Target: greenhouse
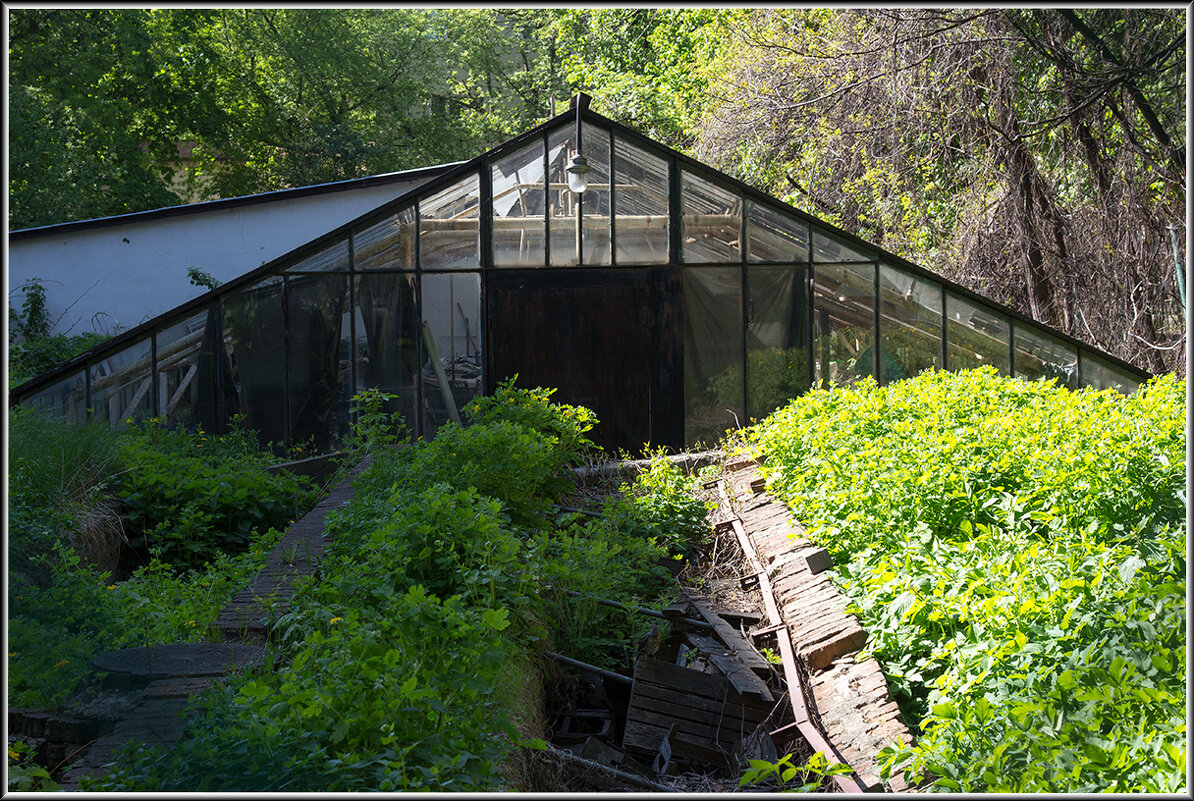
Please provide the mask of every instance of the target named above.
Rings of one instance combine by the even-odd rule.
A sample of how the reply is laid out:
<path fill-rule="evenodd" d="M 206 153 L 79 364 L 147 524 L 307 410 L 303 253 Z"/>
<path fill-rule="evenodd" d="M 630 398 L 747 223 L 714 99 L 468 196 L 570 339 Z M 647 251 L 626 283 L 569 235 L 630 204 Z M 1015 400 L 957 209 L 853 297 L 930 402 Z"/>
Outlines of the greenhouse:
<path fill-rule="evenodd" d="M 9 402 L 39 405 L 73 424 L 100 417 L 117 428 L 144 416 L 217 434 L 242 421 L 278 449 L 309 443 L 318 453 L 338 449 L 349 433 L 353 394 L 372 386 L 391 394 L 412 435 L 428 439 L 447 421 L 459 421 L 464 403 L 515 374 L 519 385 L 558 388 L 552 400 L 588 406 L 601 421 L 593 439 L 603 447 L 639 451 L 644 443 L 677 448 L 715 442 L 728 429 L 748 424 L 810 388 L 841 385 L 871 374 L 883 384 L 932 368 L 955 370 L 990 364 L 1006 375 L 1131 392 L 1148 374 L 833 227 L 591 111 L 582 95 L 571 110 L 263 266 L 127 332 L 12 391 Z"/>

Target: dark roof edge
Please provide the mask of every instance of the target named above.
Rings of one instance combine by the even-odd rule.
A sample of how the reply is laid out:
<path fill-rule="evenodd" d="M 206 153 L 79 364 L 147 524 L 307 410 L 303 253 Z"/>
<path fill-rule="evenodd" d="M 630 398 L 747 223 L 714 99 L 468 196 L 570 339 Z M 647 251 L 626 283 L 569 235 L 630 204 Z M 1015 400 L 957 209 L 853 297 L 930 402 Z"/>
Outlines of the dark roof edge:
<path fill-rule="evenodd" d="M 421 177 L 432 178 L 458 166 L 461 161 L 444 164 L 359 178 L 273 191 L 250 195 L 161 208 L 106 217 L 60 223 L 10 231 L 8 237 L 10 242 L 87 230 L 247 206 L 279 200 L 286 200 L 354 189 L 384 185 L 417 179 Z"/>

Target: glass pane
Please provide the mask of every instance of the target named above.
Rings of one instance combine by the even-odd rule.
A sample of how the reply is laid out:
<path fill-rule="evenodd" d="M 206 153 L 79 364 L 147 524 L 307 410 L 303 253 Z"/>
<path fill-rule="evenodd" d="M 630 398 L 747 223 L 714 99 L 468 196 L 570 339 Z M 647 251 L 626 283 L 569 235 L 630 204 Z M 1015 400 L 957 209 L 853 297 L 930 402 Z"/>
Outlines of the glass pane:
<path fill-rule="evenodd" d="M 1031 380 L 1046 378 L 1056 378 L 1061 385 L 1077 388 L 1078 384 L 1076 348 L 1037 329 L 1031 328 L 1027 324 L 1017 322 L 1014 327 L 1014 376 Z"/>
<path fill-rule="evenodd" d="M 80 371 L 70 375 L 31 395 L 23 401 L 22 405 L 38 408 L 55 418 L 71 426 L 82 426 L 86 421 L 85 375 Z"/>
<path fill-rule="evenodd" d="M 424 275 L 422 281 L 423 351 L 420 355 L 421 363 L 423 438 L 430 439 L 441 425 L 452 418 L 448 405 L 454 406 L 457 414 L 472 397 L 482 392 L 480 276 L 474 273 L 455 275 Z"/>
<path fill-rule="evenodd" d="M 613 188 L 615 211 L 614 233 L 617 263 L 625 265 L 668 263 L 668 196 L 669 186 L 667 161 L 633 145 L 621 138 L 615 138 L 614 149 L 615 184 Z"/>
<path fill-rule="evenodd" d="M 581 196 L 584 264 L 589 266 L 610 264 L 610 131 L 584 123 L 582 149 L 590 168 L 588 188 Z M 555 131 L 549 136 L 548 149 L 550 183 L 551 265 L 564 266 L 577 264 L 577 196 L 568 189 L 566 167 L 574 151 L 575 126 L 566 126 Z"/>
<path fill-rule="evenodd" d="M 940 284 L 887 265 L 880 265 L 880 381 L 884 383 L 900 380 L 930 369 L 942 367 L 942 288 Z"/>
<path fill-rule="evenodd" d="M 975 303 L 952 293 L 947 293 L 947 367 L 951 370 L 971 369 L 990 364 L 996 366 L 1001 374 L 1010 375 L 1009 353 L 1010 341 L 1010 323 L 1006 317 L 984 305 Z"/>
<path fill-rule="evenodd" d="M 873 373 L 875 267 L 871 265 L 818 265 L 814 273 L 814 376 L 817 384 L 823 386 L 843 385 Z"/>
<path fill-rule="evenodd" d="M 347 236 L 323 248 L 315 253 L 302 259 L 285 270 L 289 273 L 300 272 L 320 272 L 347 271 L 349 262 L 349 252 Z"/>
<path fill-rule="evenodd" d="M 876 258 L 875 254 L 865 252 L 857 249 L 843 240 L 829 233 L 813 227 L 813 246 L 814 262 L 837 262 L 868 261 Z"/>
<path fill-rule="evenodd" d="M 578 242 L 581 238 L 580 226 L 584 195 L 588 195 L 591 189 L 579 197 L 568 188 L 566 167 L 576 149 L 574 125 L 567 125 L 552 132 L 549 136 L 547 146 L 547 156 L 549 164 L 549 191 L 551 242 L 550 260 L 553 266 L 569 266 L 579 264 L 579 251 Z M 586 141 L 586 152 L 591 143 Z M 590 171 L 590 180 L 594 176 Z"/>
<path fill-rule="evenodd" d="M 760 204 L 748 199 L 746 203 L 747 215 L 746 233 L 748 246 L 748 262 L 803 262 L 808 260 L 808 225 L 794 217 L 772 207 Z"/>
<path fill-rule="evenodd" d="M 748 414 L 751 419 L 761 419 L 808 389 L 810 381 L 808 366 L 807 307 L 805 295 L 805 267 L 752 267 L 748 269 L 749 290 L 747 340 Z"/>
<path fill-rule="evenodd" d="M 147 338 L 118 351 L 110 353 L 103 359 L 90 365 L 91 379 L 91 406 L 93 418 L 105 420 L 113 429 L 122 429 L 136 419 L 152 416 L 152 388 L 151 341 Z"/>
<path fill-rule="evenodd" d="M 220 339 L 215 303 L 208 308 L 161 329 L 156 332 L 157 348 L 158 415 L 167 426 L 218 433 L 223 414 L 219 389 L 223 380 L 217 376 L 217 355 L 220 351 Z"/>
<path fill-rule="evenodd" d="M 231 413 L 245 415 L 245 424 L 257 431 L 261 446 L 274 444 L 279 451 L 285 447 L 286 438 L 285 324 L 283 314 L 283 285 L 280 277 L 273 277 L 226 297 L 223 302 L 224 339 L 228 362 L 230 380 L 225 382 L 227 391 L 235 397 L 229 408 Z"/>
<path fill-rule="evenodd" d="M 349 304 L 347 276 L 311 276 L 289 280 L 287 288 L 288 362 L 290 429 L 289 444 L 293 447 L 301 445 L 308 454 L 327 453 L 344 441 L 349 429 L 349 407 L 351 399 Z"/>
<path fill-rule="evenodd" d="M 407 208 L 371 226 L 354 232 L 353 243 L 353 254 L 355 267 L 358 271 L 415 269 L 414 247 L 414 230 L 415 212 L 413 208 Z"/>
<path fill-rule="evenodd" d="M 418 322 L 415 301 L 415 275 L 409 274 L 377 274 L 360 276 L 357 285 L 356 354 L 357 364 L 356 371 L 357 391 L 374 388 L 398 397 L 386 405 L 386 411 L 401 413 L 409 431 L 414 432 L 418 419 L 416 412 L 418 358 Z"/>
<path fill-rule="evenodd" d="M 1112 388 L 1126 395 L 1135 391 L 1140 385 L 1140 379 L 1132 373 L 1088 351 L 1083 348 L 1081 364 L 1081 384 L 1099 390 Z"/>
<path fill-rule="evenodd" d="M 476 269 L 479 265 L 479 176 L 472 174 L 441 191 L 419 201 L 420 226 L 419 235 L 419 259 L 423 269 Z"/>
<path fill-rule="evenodd" d="M 492 167 L 494 265 L 499 266 L 521 266 L 540 267 L 545 265 L 545 233 L 544 142 L 537 138 L 534 142 L 495 162 Z"/>
<path fill-rule="evenodd" d="M 683 273 L 682 314 L 684 330 L 685 443 L 689 448 L 700 443 L 711 446 L 721 439 L 726 431 L 748 423 L 744 414 L 742 368 L 741 269 L 737 267 L 688 268 Z"/>
<path fill-rule="evenodd" d="M 687 263 L 716 262 L 735 262 L 739 260 L 742 217 L 742 200 L 739 194 L 685 171 L 682 174 L 682 259 Z"/>

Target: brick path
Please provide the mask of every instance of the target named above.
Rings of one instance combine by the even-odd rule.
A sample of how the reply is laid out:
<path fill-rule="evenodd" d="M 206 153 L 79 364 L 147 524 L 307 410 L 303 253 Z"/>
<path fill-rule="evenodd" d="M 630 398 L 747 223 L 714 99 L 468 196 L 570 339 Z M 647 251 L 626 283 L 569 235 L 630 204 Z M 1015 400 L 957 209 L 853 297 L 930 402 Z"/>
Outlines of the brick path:
<path fill-rule="evenodd" d="M 249 585 L 238 593 L 220 613 L 210 630 L 216 641 L 264 644 L 262 657 L 269 659 L 266 622 L 271 613 L 284 614 L 297 579 L 313 574 L 327 541 L 325 519 L 329 512 L 345 505 L 353 496 L 352 482 L 368 465 L 371 459 L 362 460 L 336 488 L 292 526 L 268 556 L 263 568 Z M 116 723 L 114 730 L 92 742 L 62 776 L 59 783 L 63 790 L 76 790 L 81 778 L 88 775 L 103 775 L 130 742 L 171 748 L 184 738 L 187 724 L 187 709 L 191 698 L 213 682 L 223 683 L 224 675 L 180 675 L 149 681 L 140 690 L 140 701 L 131 714 Z"/>
<path fill-rule="evenodd" d="M 870 788 L 880 784 L 876 754 L 893 740 L 911 742 L 910 734 L 890 696 L 885 677 L 873 657 L 861 661 L 856 657 L 868 638 L 855 617 L 845 612 L 847 600 L 830 580 L 828 571 L 813 573 L 807 557 L 820 549 L 804 537 L 804 530 L 782 502 L 752 487 L 759 487 L 757 467 L 752 464 L 728 473 L 724 478 L 735 509 L 766 571 L 783 619 L 789 630 L 794 648 L 808 670 L 815 708 L 809 717 L 819 721 L 822 732 Z M 902 774 L 895 775 L 885 786 L 890 792 L 908 790 Z"/>

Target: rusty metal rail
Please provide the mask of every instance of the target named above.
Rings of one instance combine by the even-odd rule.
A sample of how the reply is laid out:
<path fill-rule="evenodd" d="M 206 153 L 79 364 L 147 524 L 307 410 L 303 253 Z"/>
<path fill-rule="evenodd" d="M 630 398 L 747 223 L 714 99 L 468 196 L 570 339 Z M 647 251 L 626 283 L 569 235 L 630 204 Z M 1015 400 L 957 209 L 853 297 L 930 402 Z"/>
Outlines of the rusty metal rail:
<path fill-rule="evenodd" d="M 784 675 L 795 719 L 794 723 L 777 730 L 771 734 L 781 733 L 794 726 L 814 750 L 822 752 L 830 764 L 844 764 L 848 766 L 838 750 L 811 719 L 805 699 L 806 688 L 799 672 L 789 630 L 778 608 L 767 571 L 760 562 L 740 517 L 732 510 L 723 479 L 718 487 L 722 505 L 729 518 L 718 524 L 717 528 L 724 531 L 727 527 L 732 529 L 751 569 L 756 575 L 770 625 L 777 637 Z M 841 791 L 849 793 L 860 793 L 869 791 L 851 767 L 851 775 L 836 775 L 831 778 Z"/>

